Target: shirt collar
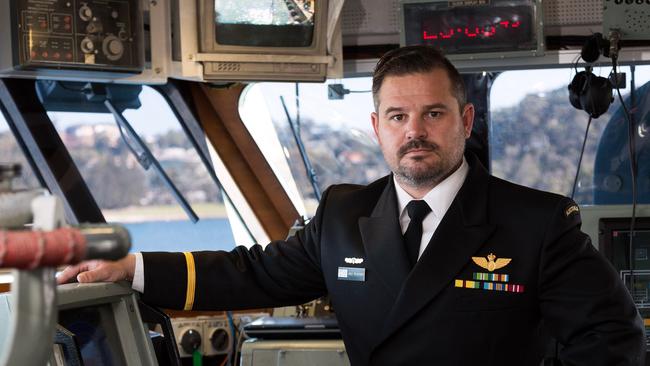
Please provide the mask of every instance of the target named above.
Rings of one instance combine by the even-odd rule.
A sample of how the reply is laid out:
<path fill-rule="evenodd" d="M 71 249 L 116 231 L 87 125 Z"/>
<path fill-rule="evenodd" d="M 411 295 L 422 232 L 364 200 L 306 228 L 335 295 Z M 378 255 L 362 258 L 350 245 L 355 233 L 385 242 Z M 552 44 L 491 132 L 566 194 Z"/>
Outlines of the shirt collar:
<path fill-rule="evenodd" d="M 431 208 L 435 217 L 442 218 L 450 206 L 461 187 L 469 171 L 469 167 L 464 156 L 461 165 L 449 176 L 433 188 L 422 198 Z M 406 205 L 414 198 L 399 185 L 393 174 L 393 179 L 397 195 L 398 207 L 400 214 L 400 219 L 405 213 Z"/>

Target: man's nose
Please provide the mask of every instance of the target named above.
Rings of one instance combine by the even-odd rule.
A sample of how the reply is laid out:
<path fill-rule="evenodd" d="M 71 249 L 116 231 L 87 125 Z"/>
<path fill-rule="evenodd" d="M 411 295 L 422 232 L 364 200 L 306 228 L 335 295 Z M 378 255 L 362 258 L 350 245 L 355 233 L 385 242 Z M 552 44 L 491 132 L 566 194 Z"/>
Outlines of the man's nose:
<path fill-rule="evenodd" d="M 421 139 L 427 137 L 427 132 L 422 118 L 411 118 L 408 122 L 406 126 L 407 129 L 406 134 L 407 139 Z"/>

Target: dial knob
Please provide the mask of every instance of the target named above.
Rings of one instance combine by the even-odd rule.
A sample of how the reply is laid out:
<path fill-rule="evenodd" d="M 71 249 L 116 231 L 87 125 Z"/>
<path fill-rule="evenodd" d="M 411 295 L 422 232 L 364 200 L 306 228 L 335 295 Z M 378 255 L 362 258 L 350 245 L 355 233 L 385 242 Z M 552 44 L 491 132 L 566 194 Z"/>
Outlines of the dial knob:
<path fill-rule="evenodd" d="M 82 39 L 80 46 L 83 53 L 89 54 L 94 52 L 95 48 L 93 41 L 89 38 L 85 37 L 87 38 Z"/>
<path fill-rule="evenodd" d="M 222 352 L 227 350 L 229 345 L 229 335 L 226 330 L 222 329 L 216 329 L 212 334 L 210 338 L 211 344 L 216 351 Z"/>
<path fill-rule="evenodd" d="M 193 329 L 189 329 L 183 333 L 181 339 L 180 344 L 182 348 L 186 353 L 191 354 L 200 347 L 201 343 L 201 336 L 198 331 Z"/>
<path fill-rule="evenodd" d="M 112 61 L 119 60 L 122 56 L 124 52 L 124 45 L 122 41 L 116 36 L 111 35 L 106 37 L 103 41 L 102 48 L 103 52 L 107 58 Z"/>
<path fill-rule="evenodd" d="M 86 5 L 82 5 L 79 10 L 79 14 L 80 18 L 84 21 L 90 21 L 88 20 L 92 19 L 93 13 L 92 9 Z"/>

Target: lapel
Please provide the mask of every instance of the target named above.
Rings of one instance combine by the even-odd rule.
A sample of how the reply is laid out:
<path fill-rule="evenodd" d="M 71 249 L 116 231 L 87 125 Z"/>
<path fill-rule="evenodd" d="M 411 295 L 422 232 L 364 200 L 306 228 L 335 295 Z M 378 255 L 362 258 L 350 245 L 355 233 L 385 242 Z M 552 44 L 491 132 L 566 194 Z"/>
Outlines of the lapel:
<path fill-rule="evenodd" d="M 400 327 L 449 285 L 454 278 L 468 262 L 473 254 L 480 248 L 495 229 L 494 225 L 488 224 L 487 211 L 487 193 L 489 176 L 487 172 L 473 155 L 468 154 L 467 158 L 470 168 L 468 175 L 462 187 L 435 232 L 429 244 L 403 285 L 399 294 L 384 324 L 380 340 L 383 340 Z"/>
<path fill-rule="evenodd" d="M 398 216 L 397 200 L 393 180 L 391 175 L 369 218 L 360 216 L 358 223 L 364 247 L 369 263 L 376 274 L 389 288 L 394 298 L 396 298 L 410 270 L 407 256 L 404 246 Z"/>

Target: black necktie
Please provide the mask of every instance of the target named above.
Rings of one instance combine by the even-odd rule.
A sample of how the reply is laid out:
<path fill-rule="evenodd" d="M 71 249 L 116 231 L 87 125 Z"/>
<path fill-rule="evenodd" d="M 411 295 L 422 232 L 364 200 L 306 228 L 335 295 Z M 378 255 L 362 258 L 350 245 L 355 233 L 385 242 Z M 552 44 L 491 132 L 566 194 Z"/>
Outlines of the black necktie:
<path fill-rule="evenodd" d="M 410 223 L 404 235 L 404 239 L 409 260 L 412 268 L 417 261 L 422 237 L 422 222 L 423 220 L 431 210 L 428 204 L 422 200 L 412 200 L 407 204 L 406 209 L 410 218 Z"/>

